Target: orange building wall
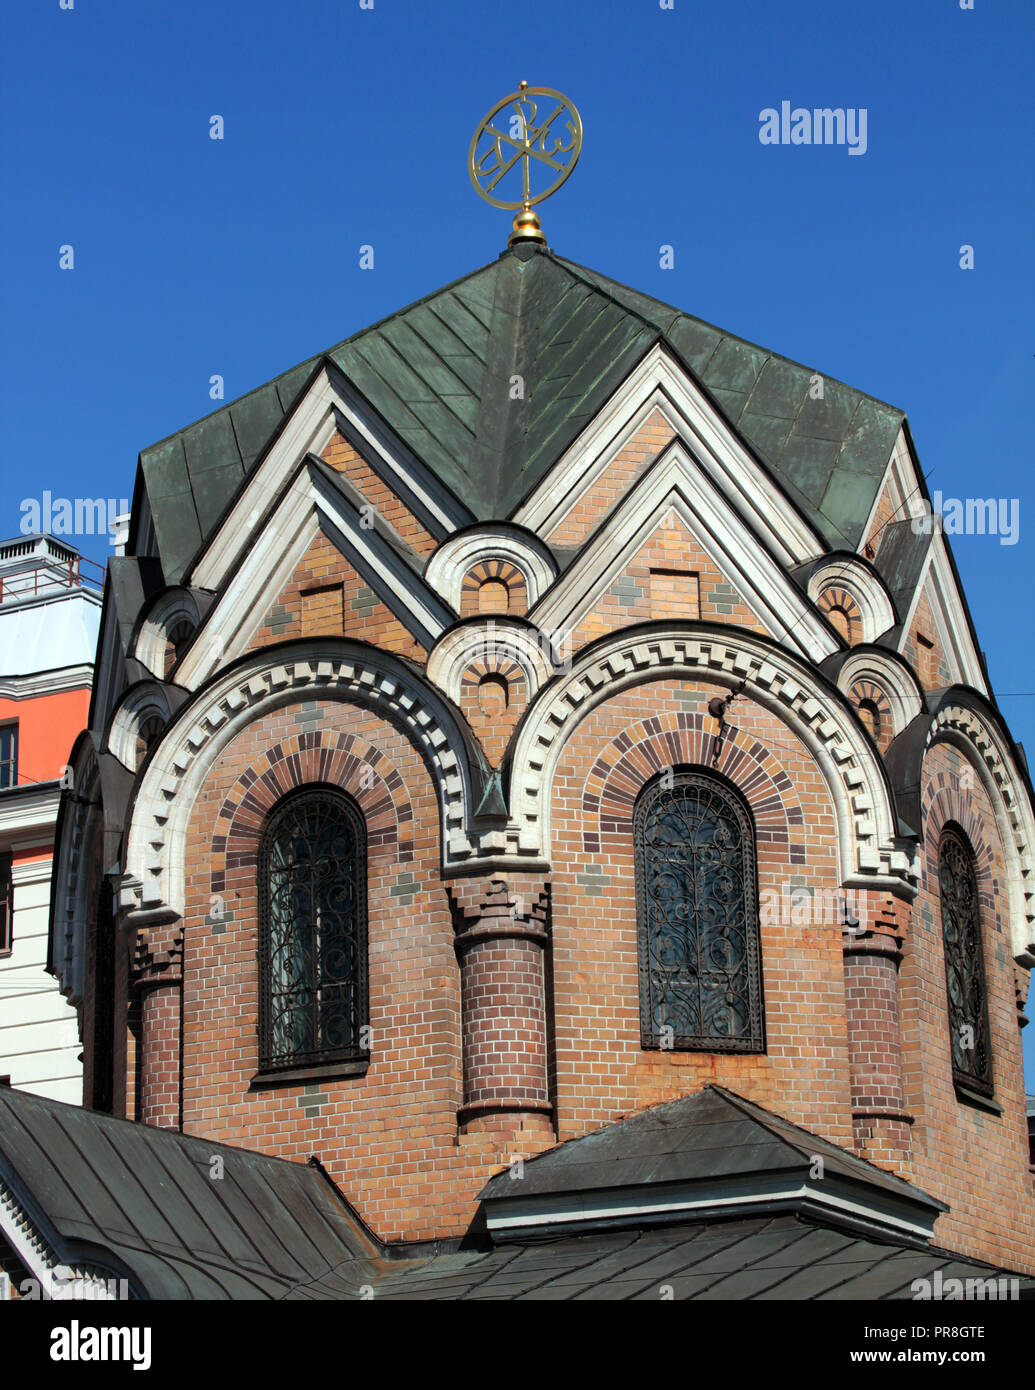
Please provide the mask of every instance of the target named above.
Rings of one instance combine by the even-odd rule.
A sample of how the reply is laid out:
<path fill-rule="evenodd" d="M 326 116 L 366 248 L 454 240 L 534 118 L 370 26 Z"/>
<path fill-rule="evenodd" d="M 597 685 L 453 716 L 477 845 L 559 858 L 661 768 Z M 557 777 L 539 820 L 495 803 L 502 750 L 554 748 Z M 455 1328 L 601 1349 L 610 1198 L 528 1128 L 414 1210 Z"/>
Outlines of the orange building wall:
<path fill-rule="evenodd" d="M 77 735 L 87 724 L 90 696 L 89 687 L 22 699 L 0 698 L 0 724 L 18 721 L 19 728 L 18 739 L 18 786 L 59 779 Z"/>

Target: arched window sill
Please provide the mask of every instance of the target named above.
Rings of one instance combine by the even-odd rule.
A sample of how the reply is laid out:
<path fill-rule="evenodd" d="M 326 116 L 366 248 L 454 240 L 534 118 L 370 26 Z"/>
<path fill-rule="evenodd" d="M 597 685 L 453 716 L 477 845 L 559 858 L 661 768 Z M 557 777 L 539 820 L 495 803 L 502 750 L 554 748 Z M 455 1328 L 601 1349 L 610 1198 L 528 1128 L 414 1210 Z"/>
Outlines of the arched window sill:
<path fill-rule="evenodd" d="M 369 1057 L 355 1060 L 334 1062 L 319 1065 L 288 1070 L 266 1071 L 259 1071 L 250 1079 L 249 1090 L 255 1090 L 283 1084 L 296 1084 L 300 1082 L 325 1081 L 340 1078 L 361 1076 L 366 1074 L 369 1067 Z"/>
<path fill-rule="evenodd" d="M 992 1098 L 981 1095 L 955 1080 L 954 1087 L 957 1098 L 960 1102 L 996 1115 L 1003 1115 L 1003 1108 Z"/>

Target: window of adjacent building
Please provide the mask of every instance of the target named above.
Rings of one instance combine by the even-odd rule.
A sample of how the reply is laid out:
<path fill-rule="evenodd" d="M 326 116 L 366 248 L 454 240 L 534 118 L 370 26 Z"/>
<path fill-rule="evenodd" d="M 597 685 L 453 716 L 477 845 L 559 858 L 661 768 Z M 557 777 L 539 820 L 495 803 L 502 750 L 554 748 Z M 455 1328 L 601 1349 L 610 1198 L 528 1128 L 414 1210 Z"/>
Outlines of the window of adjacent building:
<path fill-rule="evenodd" d="M 641 1042 L 645 1048 L 759 1053 L 765 1046 L 754 827 L 750 811 L 738 792 L 726 780 L 703 770 L 670 771 L 646 786 L 638 799 L 634 813 L 640 981 Z"/>
<path fill-rule="evenodd" d="M 259 862 L 260 914 L 260 1070 L 273 1071 L 367 1058 L 365 1028 L 367 1021 L 366 841 L 363 813 L 352 799 L 334 788 L 319 787 L 290 795 L 273 810 L 264 833 Z"/>
<path fill-rule="evenodd" d="M 0 726 L 0 790 L 17 786 L 18 770 L 17 764 L 18 756 L 18 723 L 14 722 Z"/>
<path fill-rule="evenodd" d="M 979 895 L 974 855 L 969 842 L 960 827 L 950 824 L 944 828 L 939 847 L 939 880 L 953 1078 L 957 1086 L 983 1097 L 992 1097 L 994 1088 Z"/>
<path fill-rule="evenodd" d="M 0 954 L 11 952 L 13 945 L 13 898 L 12 857 L 10 852 L 0 853 Z"/>

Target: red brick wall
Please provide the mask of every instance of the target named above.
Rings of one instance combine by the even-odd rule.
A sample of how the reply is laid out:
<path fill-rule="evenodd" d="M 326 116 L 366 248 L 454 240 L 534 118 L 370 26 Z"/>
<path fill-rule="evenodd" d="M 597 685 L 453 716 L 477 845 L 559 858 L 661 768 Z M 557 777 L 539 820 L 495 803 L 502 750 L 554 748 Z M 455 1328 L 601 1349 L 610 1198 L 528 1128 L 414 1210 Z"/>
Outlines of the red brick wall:
<path fill-rule="evenodd" d="M 605 634 L 639 622 L 676 616 L 728 623 L 756 632 L 766 632 L 764 626 L 745 603 L 687 527 L 673 515 L 666 519 L 670 524 L 659 525 L 623 572 L 608 588 L 589 613 L 577 623 L 573 636 L 573 651 Z M 652 571 L 671 571 L 677 570 L 698 575 L 699 613 L 675 611 L 672 594 Z"/>
<path fill-rule="evenodd" d="M 417 751 L 395 727 L 372 712 L 325 700 L 287 706 L 260 719 L 232 741 L 212 771 L 191 818 L 187 847 L 188 874 L 184 950 L 184 1130 L 303 1162 L 314 1151 L 367 1222 L 386 1240 L 462 1234 L 475 1213 L 477 1190 L 508 1153 L 545 1147 L 553 1136 L 459 1136 L 456 1121 L 462 1101 L 460 982 L 449 896 L 440 876 L 440 820 L 433 782 Z M 291 787 L 322 780 L 350 791 L 364 812 L 368 831 L 369 986 L 372 1051 L 367 1075 L 248 1089 L 258 1065 L 257 856 L 260 829 L 270 808 Z"/>
<path fill-rule="evenodd" d="M 550 544 L 563 547 L 575 546 L 584 541 L 614 507 L 651 460 L 669 444 L 674 437 L 672 429 L 659 411 L 655 410 L 641 428 L 617 453 L 580 500 L 578 506 L 562 519 L 545 538 Z"/>
<path fill-rule="evenodd" d="M 333 468 L 347 477 L 367 501 L 396 532 L 402 540 L 420 555 L 428 555 L 437 544 L 434 538 L 403 502 L 350 444 L 338 433 L 321 456 Z"/>
<path fill-rule="evenodd" d="M 395 652 L 423 665 L 426 659 L 425 649 L 407 628 L 376 596 L 356 570 L 334 545 L 322 534 L 316 538 L 264 620 L 248 647 L 250 652 L 277 641 L 327 634 L 359 638 L 388 651 Z"/>
<path fill-rule="evenodd" d="M 760 902 L 785 904 L 763 913 L 762 942 L 767 1051 L 764 1055 L 727 1055 L 640 1049 L 636 914 L 631 811 L 638 789 L 667 765 L 707 762 L 715 723 L 705 712 L 709 697 L 727 692 L 717 686 L 664 681 L 638 686 L 605 702 L 579 725 L 562 753 L 552 798 L 554 965 L 560 1138 L 571 1138 L 645 1106 L 692 1092 L 715 1080 L 840 1144 L 853 1143 L 840 928 L 822 908 L 822 890 L 835 890 L 838 882 L 834 813 L 827 790 L 808 753 L 781 721 L 743 698 L 730 707 L 730 729 L 717 767 L 744 793 L 756 818 Z M 804 924 L 790 922 L 785 887 L 793 879 L 816 892 L 815 920 Z"/>
<path fill-rule="evenodd" d="M 952 1205 L 951 1213 L 939 1219 L 935 1238 L 956 1251 L 1035 1272 L 1035 1196 L 1028 1173 L 1021 1044 L 1016 1005 L 1007 891 L 1009 873 L 988 795 L 964 756 L 943 742 L 930 750 L 922 769 L 925 828 L 923 885 L 914 906 L 901 972 L 903 1045 L 907 1109 L 913 1112 L 912 1161 L 915 1180 L 921 1188 Z M 938 882 L 938 847 L 942 829 L 949 819 L 961 825 L 970 840 L 977 863 L 996 1100 L 1004 1112 L 1000 1117 L 959 1100 L 953 1088 Z"/>

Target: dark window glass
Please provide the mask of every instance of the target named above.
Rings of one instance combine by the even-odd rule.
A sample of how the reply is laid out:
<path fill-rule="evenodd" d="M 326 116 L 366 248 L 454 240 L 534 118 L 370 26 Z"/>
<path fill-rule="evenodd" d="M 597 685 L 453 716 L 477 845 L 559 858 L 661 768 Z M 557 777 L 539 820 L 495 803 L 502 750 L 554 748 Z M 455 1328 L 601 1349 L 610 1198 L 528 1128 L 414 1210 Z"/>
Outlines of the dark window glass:
<path fill-rule="evenodd" d="M 711 774 L 687 771 L 668 774 L 644 789 L 634 810 L 634 828 L 638 905 L 641 1036 L 643 1047 L 714 1051 L 763 1052 L 765 1044 L 753 824 L 749 810 L 733 789 Z"/>
<path fill-rule="evenodd" d="M 365 825 L 359 808 L 345 794 L 323 788 L 292 795 L 275 809 L 265 831 L 260 858 L 260 1054 L 260 1069 L 267 1071 L 368 1057 L 361 1031 L 367 1022 L 366 882 Z"/>
<path fill-rule="evenodd" d="M 13 943 L 13 902 L 12 857 L 9 852 L 0 853 L 0 952 L 11 951 Z"/>
<path fill-rule="evenodd" d="M 977 879 L 973 852 L 963 832 L 954 826 L 947 826 L 943 832 L 939 849 L 939 878 L 953 1076 L 955 1083 L 988 1098 L 993 1095 L 993 1074 Z"/>
<path fill-rule="evenodd" d="M 0 789 L 12 788 L 17 784 L 18 724 L 14 723 L 0 727 Z"/>

